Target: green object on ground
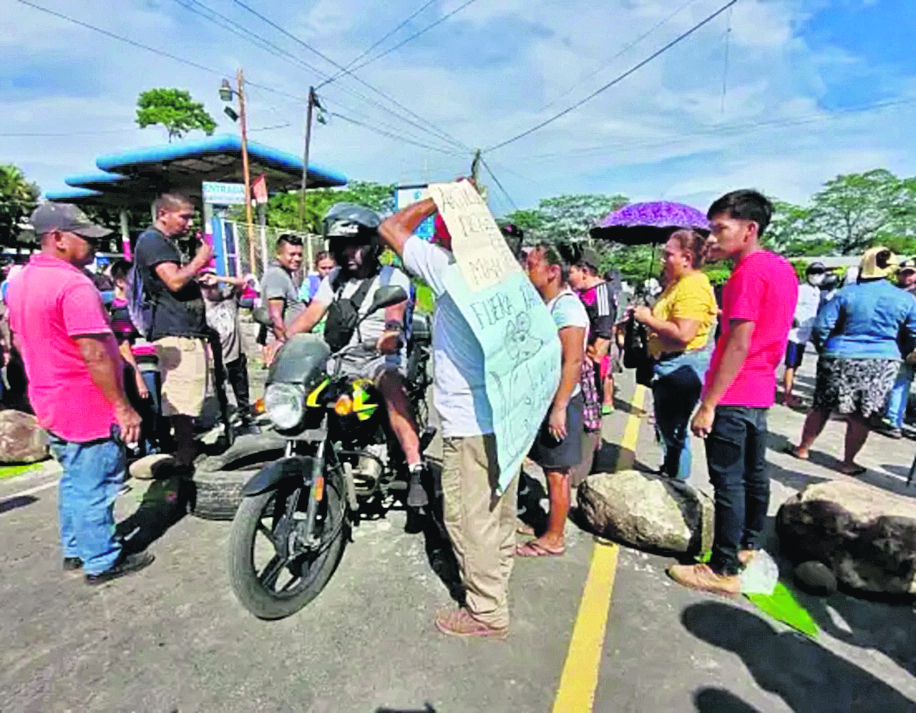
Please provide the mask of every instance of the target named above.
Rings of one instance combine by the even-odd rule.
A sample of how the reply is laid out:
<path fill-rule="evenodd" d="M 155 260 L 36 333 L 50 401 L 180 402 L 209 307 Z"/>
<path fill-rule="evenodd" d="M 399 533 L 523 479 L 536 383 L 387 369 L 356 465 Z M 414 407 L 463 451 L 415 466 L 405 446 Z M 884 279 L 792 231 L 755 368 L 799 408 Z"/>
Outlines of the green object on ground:
<path fill-rule="evenodd" d="M 34 471 L 41 470 L 43 466 L 41 463 L 33 463 L 33 464 L 6 466 L 0 466 L 0 479 L 11 477 Z"/>
<path fill-rule="evenodd" d="M 745 594 L 748 600 L 755 606 L 770 617 L 787 625 L 811 638 L 817 638 L 819 631 L 819 627 L 804 607 L 797 601 L 792 593 L 782 582 L 778 582 L 772 594 L 768 595 L 760 594 Z"/>

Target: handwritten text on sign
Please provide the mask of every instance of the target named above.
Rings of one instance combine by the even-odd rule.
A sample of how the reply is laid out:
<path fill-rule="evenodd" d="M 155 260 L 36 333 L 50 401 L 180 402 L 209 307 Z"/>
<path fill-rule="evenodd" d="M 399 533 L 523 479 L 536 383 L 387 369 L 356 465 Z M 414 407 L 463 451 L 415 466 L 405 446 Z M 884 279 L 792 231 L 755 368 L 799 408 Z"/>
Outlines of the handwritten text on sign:
<path fill-rule="evenodd" d="M 521 274 L 521 268 L 509 249 L 493 217 L 483 199 L 469 182 L 462 181 L 455 183 L 430 185 L 429 190 L 452 237 L 453 254 L 468 287 L 473 293 L 498 284 L 511 275 Z"/>
<path fill-rule="evenodd" d="M 469 183 L 431 185 L 431 193 L 438 206 L 451 211 L 451 222 L 443 215 L 450 233 L 456 262 L 444 276 L 444 286 L 470 326 L 481 346 L 484 357 L 486 392 L 491 409 L 500 470 L 499 487 L 502 492 L 517 474 L 551 404 L 560 378 L 561 349 L 554 322 L 541 298 L 515 260 L 498 230 L 496 234 L 500 245 L 489 244 L 488 229 L 468 232 L 465 227 L 482 226 L 485 222 L 480 214 L 480 205 L 495 228 L 495 222 L 484 203 L 465 197 L 465 188 L 477 194 Z M 445 195 L 451 197 L 447 209 Z M 474 220 L 465 220 L 469 215 L 475 216 Z"/>

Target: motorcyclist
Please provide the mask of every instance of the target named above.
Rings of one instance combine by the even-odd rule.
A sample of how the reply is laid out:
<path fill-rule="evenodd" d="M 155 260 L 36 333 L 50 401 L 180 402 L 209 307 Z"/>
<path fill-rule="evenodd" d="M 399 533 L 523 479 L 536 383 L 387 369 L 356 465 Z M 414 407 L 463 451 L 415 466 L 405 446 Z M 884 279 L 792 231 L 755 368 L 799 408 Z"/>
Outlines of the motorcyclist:
<path fill-rule="evenodd" d="M 416 422 L 413 416 L 404 380 L 406 361 L 404 349 L 405 320 L 408 304 L 407 300 L 366 317 L 357 330 L 347 329 L 353 315 L 365 316 L 375 291 L 381 286 L 400 285 L 409 295 L 410 283 L 405 273 L 393 266 L 382 266 L 379 261 L 381 249 L 378 236 L 379 216 L 372 210 L 354 204 L 340 203 L 332 206 L 323 220 L 323 233 L 338 266 L 324 278 L 311 302 L 287 329 L 287 338 L 295 334 L 308 332 L 326 316 L 324 338 L 334 352 L 345 346 L 353 347 L 341 359 L 341 372 L 349 376 L 373 379 L 385 403 L 391 427 L 404 453 L 410 475 L 407 503 L 409 507 L 418 508 L 428 505 L 428 497 L 423 485 L 423 464 Z M 282 343 L 272 344 L 267 361 L 272 360 Z M 374 347 L 362 346 L 367 340 L 374 340 Z"/>

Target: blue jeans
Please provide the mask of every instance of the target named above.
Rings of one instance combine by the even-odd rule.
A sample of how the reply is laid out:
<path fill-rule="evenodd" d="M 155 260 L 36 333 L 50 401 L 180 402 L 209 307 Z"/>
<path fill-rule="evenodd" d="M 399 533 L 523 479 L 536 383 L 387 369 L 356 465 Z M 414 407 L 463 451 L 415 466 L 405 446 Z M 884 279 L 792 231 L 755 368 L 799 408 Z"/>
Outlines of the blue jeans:
<path fill-rule="evenodd" d="M 913 365 L 902 364 L 895 383 L 891 392 L 887 409 L 887 419 L 893 428 L 901 429 L 905 419 L 911 386 L 916 372 Z"/>
<path fill-rule="evenodd" d="M 673 358 L 657 362 L 654 367 L 654 376 L 652 384 L 656 429 L 664 450 L 663 472 L 668 476 L 683 480 L 689 478 L 691 467 L 691 458 L 689 424 L 692 413 L 700 397 L 705 373 L 709 365 L 710 355 L 706 350 L 687 352 Z"/>
<path fill-rule="evenodd" d="M 738 551 L 744 549 L 758 549 L 766 519 L 769 499 L 769 479 L 766 471 L 767 409 L 724 406 L 716 408 L 714 425 L 705 442 L 710 481 L 715 490 L 715 514 L 714 539 L 710 567 L 719 574 L 731 575 L 739 572 Z"/>
<path fill-rule="evenodd" d="M 85 443 L 67 442 L 51 434 L 50 445 L 52 453 L 63 469 L 59 490 L 59 515 L 63 557 L 82 559 L 84 573 L 96 575 L 110 569 L 119 557 L 121 546 L 115 539 L 114 503 L 124 480 L 126 461 L 123 444 L 116 437 Z"/>

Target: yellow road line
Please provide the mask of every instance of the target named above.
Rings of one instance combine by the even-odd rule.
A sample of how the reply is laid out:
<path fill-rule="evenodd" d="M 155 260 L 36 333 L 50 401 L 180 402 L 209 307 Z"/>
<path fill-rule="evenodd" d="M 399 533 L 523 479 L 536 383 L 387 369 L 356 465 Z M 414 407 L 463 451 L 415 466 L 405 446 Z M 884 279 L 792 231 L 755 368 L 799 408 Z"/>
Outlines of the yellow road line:
<path fill-rule="evenodd" d="M 553 713 L 590 713 L 593 708 L 608 617 L 619 552 L 619 546 L 595 544 L 593 551 L 590 566 L 553 708 Z M 631 413 L 628 418 L 621 443 L 616 470 L 624 469 L 632 466 L 639 433 L 639 414 Z M 631 403 L 634 411 L 641 410 L 645 396 L 645 388 L 637 384 Z"/>

